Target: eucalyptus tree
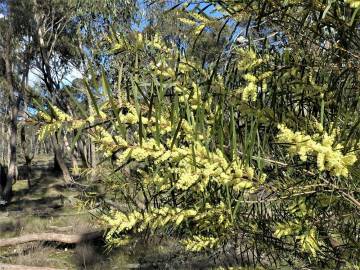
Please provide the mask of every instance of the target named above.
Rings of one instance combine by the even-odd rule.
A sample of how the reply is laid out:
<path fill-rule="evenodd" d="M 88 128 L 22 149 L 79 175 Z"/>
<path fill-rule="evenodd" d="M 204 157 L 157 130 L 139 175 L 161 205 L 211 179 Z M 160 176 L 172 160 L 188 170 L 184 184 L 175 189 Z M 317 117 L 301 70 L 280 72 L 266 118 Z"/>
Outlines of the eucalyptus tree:
<path fill-rule="evenodd" d="M 126 9 L 120 9 L 127 3 L 123 1 L 99 1 L 95 9 L 94 1 L 74 1 L 70 0 L 48 1 L 23 1 L 19 0 L 11 1 L 2 0 L 0 4 L 1 10 L 0 14 L 1 32 L 1 65 L 2 91 L 9 101 L 9 111 L 4 111 L 9 118 L 9 143 L 10 147 L 8 167 L 8 180 L 1 185 L 6 201 L 10 198 L 12 184 L 16 179 L 16 162 L 17 138 L 18 121 L 22 116 L 26 116 L 25 111 L 35 96 L 38 103 L 46 105 L 49 101 L 67 112 L 72 113 L 73 108 L 69 105 L 69 97 L 64 88 L 68 78 L 76 69 L 87 72 L 84 67 L 87 63 L 87 59 L 96 59 L 89 55 L 84 55 L 83 51 L 88 49 L 86 42 L 94 38 L 93 43 L 98 35 L 91 34 L 104 28 L 106 20 L 119 20 L 126 21 L 129 16 L 118 16 L 120 12 L 112 12 L 116 9 L 125 13 Z M 73 153 L 66 153 L 70 148 L 62 147 L 62 142 L 67 140 L 66 136 L 60 133 L 52 138 L 55 165 L 59 165 L 66 182 L 71 182 L 71 176 L 65 160 L 67 154 L 75 161 Z M 40 93 L 34 93 L 28 85 L 29 73 L 40 78 Z M 25 140 L 23 129 L 20 138 Z M 88 24 L 89 29 L 79 28 Z"/>
<path fill-rule="evenodd" d="M 75 39 L 81 70 L 85 80 L 95 82 L 92 86 L 92 90 L 95 96 L 100 91 L 101 85 L 100 79 L 101 75 L 101 69 L 105 69 L 104 70 L 111 81 L 115 81 L 117 77 L 119 68 L 122 65 L 120 61 L 114 61 L 114 56 L 108 53 L 109 45 L 107 41 L 108 37 L 116 33 L 127 33 L 131 32 L 132 26 L 136 21 L 136 16 L 138 9 L 138 1 L 134 0 L 128 0 L 124 1 L 112 0 L 100 1 L 96 0 L 94 1 L 79 1 L 79 5 L 76 16 L 73 19 L 73 26 L 76 31 Z M 89 167 L 95 167 L 96 159 L 95 147 L 91 140 L 83 137 L 77 144 L 84 162 Z M 86 90 L 86 86 L 83 82 L 75 85 L 74 94 L 80 89 L 82 100 L 84 103 L 85 108 L 93 113 L 91 105 L 91 99 Z"/>
<path fill-rule="evenodd" d="M 100 46 L 95 54 L 90 47 L 94 44 L 101 44 L 104 35 L 102 32 L 109 31 L 109 21 L 116 22 L 116 25 L 121 26 L 125 24 L 130 24 L 131 18 L 131 1 L 118 1 L 114 0 L 100 1 L 74 1 L 70 0 L 48 1 L 39 1 L 33 0 L 31 3 L 31 11 L 33 15 L 32 26 L 33 24 L 33 38 L 37 44 L 36 49 L 37 57 L 34 65 L 40 75 L 46 94 L 43 95 L 43 101 L 52 103 L 72 115 L 76 112 L 76 107 L 71 106 L 68 91 L 71 91 L 70 82 L 68 78 L 76 71 L 86 77 L 88 73 L 88 67 L 92 65 L 97 65 L 98 61 L 102 61 L 106 55 L 102 54 Z M 59 166 L 66 182 L 71 182 L 71 176 L 65 162 L 66 153 L 72 160 L 74 166 L 77 160 L 69 146 L 67 135 L 59 133 L 52 138 L 55 153 L 54 164 Z M 90 157 L 94 157 L 94 149 L 91 143 L 87 147 L 90 153 Z M 95 163 L 90 158 L 90 164 Z M 65 147 L 61 147 L 63 140 Z"/>
<path fill-rule="evenodd" d="M 33 57 L 33 41 L 30 34 L 30 26 L 24 23 L 29 17 L 29 13 L 27 12 L 28 2 L 8 1 L 1 1 L 0 4 L 1 9 L 0 12 L 2 16 L 0 20 L 1 25 L 0 32 L 1 30 L 0 47 L 1 57 L 3 65 L 2 88 L 9 103 L 8 110 L 4 113 L 9 115 L 9 121 L 7 126 L 9 131 L 9 155 L 7 177 L 6 181 L 1 183 L 1 196 L 4 201 L 9 201 L 12 193 L 12 185 L 17 176 L 17 136 L 19 111 L 21 111 L 23 98 L 26 93 L 26 84 Z"/>

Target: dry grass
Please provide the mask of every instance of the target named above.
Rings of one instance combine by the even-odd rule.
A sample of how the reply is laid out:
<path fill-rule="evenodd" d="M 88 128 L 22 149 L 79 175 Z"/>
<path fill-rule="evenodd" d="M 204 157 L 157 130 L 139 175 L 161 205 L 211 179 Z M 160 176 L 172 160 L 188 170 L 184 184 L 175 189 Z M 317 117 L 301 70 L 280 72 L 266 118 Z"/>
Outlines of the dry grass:
<path fill-rule="evenodd" d="M 3 237 L 13 237 L 19 234 L 21 230 L 22 225 L 21 224 L 21 220 L 19 219 L 15 219 L 4 218 L 0 219 L 0 236 Z"/>
<path fill-rule="evenodd" d="M 78 233 L 82 233 L 92 231 L 97 229 L 97 223 L 90 214 L 83 211 L 79 212 L 76 203 L 76 191 L 70 189 L 64 186 L 62 179 L 51 174 L 51 170 L 46 169 L 47 163 L 44 157 L 40 157 L 40 161 L 35 160 L 35 164 L 40 164 L 41 168 L 33 171 L 32 187 L 29 191 L 26 181 L 18 180 L 14 186 L 14 197 L 11 205 L 6 208 L 6 211 L 0 212 L 0 238 L 7 238 L 25 234 L 45 232 Z M 57 243 L 48 243 L 34 242 L 6 248 L 0 248 L 0 261 L 4 263 L 27 265 L 28 266 L 43 266 L 66 269 L 75 269 L 98 270 L 115 268 L 113 269 L 123 269 L 130 262 L 137 261 L 131 256 L 132 251 L 126 249 L 112 252 L 109 254 L 104 254 L 102 243 L 92 243 L 88 242 L 75 245 L 65 245 Z M 68 200 L 69 196 L 74 199 Z"/>
<path fill-rule="evenodd" d="M 5 238 L 32 233 L 49 232 L 55 232 L 57 227 L 63 233 L 78 233 L 87 232 L 95 229 L 94 221 L 91 218 L 90 214 L 86 213 L 78 214 L 78 210 L 74 204 L 70 202 L 63 202 L 67 197 L 76 195 L 76 191 L 70 190 L 65 187 L 61 178 L 52 175 L 51 170 L 46 169 L 47 163 L 46 158 L 40 157 L 35 163 L 41 166 L 39 169 L 33 171 L 32 187 L 29 191 L 26 181 L 18 180 L 14 185 L 14 197 L 12 203 L 0 215 L 0 237 Z M 47 243 L 36 242 L 0 249 L 0 261 L 5 263 L 26 265 L 31 266 L 43 266 L 67 269 L 89 269 L 88 267 L 97 262 L 101 261 L 101 257 L 98 253 L 93 245 L 89 243 L 84 243 L 76 247 L 73 245 L 64 245 L 56 243 Z"/>
<path fill-rule="evenodd" d="M 72 255 L 70 251 L 68 254 L 62 250 L 59 250 L 53 247 L 43 246 L 42 243 L 32 243 L 18 246 L 14 249 L 11 258 L 7 259 L 7 263 L 31 266 L 62 268 L 69 269 L 73 269 L 71 264 L 66 262 L 71 260 L 70 259 Z M 64 258 L 69 257 L 66 259 Z"/>

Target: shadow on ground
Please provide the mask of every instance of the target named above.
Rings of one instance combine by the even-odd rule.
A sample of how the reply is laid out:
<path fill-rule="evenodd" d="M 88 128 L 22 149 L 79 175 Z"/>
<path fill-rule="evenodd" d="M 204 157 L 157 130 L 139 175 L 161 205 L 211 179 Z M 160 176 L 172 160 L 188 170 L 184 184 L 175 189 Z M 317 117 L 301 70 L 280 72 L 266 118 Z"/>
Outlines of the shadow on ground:
<path fill-rule="evenodd" d="M 53 267 L 61 269 L 133 269 L 137 268 L 146 269 L 206 269 L 210 264 L 205 257 L 195 257 L 189 258 L 189 254 L 183 255 L 181 248 L 176 240 L 163 237 L 145 242 L 139 237 L 134 236 L 130 244 L 107 252 L 105 244 L 101 239 L 76 245 L 66 245 L 58 243 L 45 243 L 37 242 L 24 244 L 7 248 L 0 248 L 0 262 L 20 265 Z M 31 173 L 31 185 L 29 189 L 27 181 L 21 180 L 26 173 L 23 166 L 19 168 L 19 179 L 14 185 L 13 199 L 10 204 L 0 210 L 0 238 L 6 238 L 33 233 L 50 232 L 55 232 L 68 234 L 89 232 L 98 229 L 97 222 L 89 212 L 78 208 L 80 191 L 78 186 L 70 186 L 65 184 L 60 176 L 52 171 L 52 162 L 48 162 L 46 158 L 34 161 Z M 96 185 L 92 190 L 98 190 Z"/>

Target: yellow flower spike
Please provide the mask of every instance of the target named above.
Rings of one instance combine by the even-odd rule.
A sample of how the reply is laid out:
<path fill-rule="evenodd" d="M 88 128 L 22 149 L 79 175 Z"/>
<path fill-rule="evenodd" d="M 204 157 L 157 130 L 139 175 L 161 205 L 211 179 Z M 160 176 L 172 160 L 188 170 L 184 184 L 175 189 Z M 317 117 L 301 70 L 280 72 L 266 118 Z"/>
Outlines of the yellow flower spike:
<path fill-rule="evenodd" d="M 39 111 L 37 115 L 39 115 L 37 116 L 43 119 L 47 122 L 51 122 L 52 120 L 51 116 L 48 114 L 44 112 L 40 111 L 40 113 Z"/>
<path fill-rule="evenodd" d="M 257 93 L 257 85 L 253 82 L 249 82 L 247 86 L 243 89 L 242 94 L 242 100 L 245 101 L 256 101 Z"/>
<path fill-rule="evenodd" d="M 305 146 L 300 146 L 302 147 L 299 147 L 298 151 L 297 151 L 300 157 L 300 160 L 305 161 L 307 160 L 307 154 L 309 149 Z"/>
<path fill-rule="evenodd" d="M 254 169 L 252 167 L 248 166 L 245 168 L 245 171 L 249 180 L 252 180 L 254 176 Z"/>
<path fill-rule="evenodd" d="M 354 153 L 350 153 L 346 155 L 342 158 L 342 163 L 343 161 L 344 165 L 349 166 L 353 165 L 356 162 L 357 158 L 355 154 Z"/>
<path fill-rule="evenodd" d="M 351 153 L 344 156 L 340 150 L 344 147 L 340 144 L 334 145 L 336 135 L 339 133 L 339 129 L 334 129 L 330 136 L 326 131 L 322 135 L 316 134 L 312 137 L 299 132 L 294 132 L 287 128 L 286 126 L 279 124 L 278 127 L 280 131 L 277 137 L 279 142 L 293 144 L 288 149 L 290 153 L 299 155 L 301 160 L 306 161 L 308 154 L 315 154 L 317 157 L 317 167 L 320 172 L 326 170 L 337 176 L 341 176 L 348 177 L 348 167 L 354 164 L 357 160 L 355 154 Z"/>
<path fill-rule="evenodd" d="M 239 191 L 252 188 L 253 187 L 253 183 L 249 181 L 238 179 L 238 182 L 233 186 L 234 190 L 238 192 Z"/>
<path fill-rule="evenodd" d="M 255 83 L 256 82 L 258 81 L 257 77 L 249 73 L 247 74 L 246 74 L 243 76 L 246 81 Z"/>
<path fill-rule="evenodd" d="M 261 184 L 265 183 L 265 182 L 267 178 L 267 174 L 263 173 L 260 175 L 259 181 Z"/>
<path fill-rule="evenodd" d="M 323 153 L 319 153 L 317 157 L 317 166 L 320 172 L 324 171 L 325 169 L 325 154 Z"/>
<path fill-rule="evenodd" d="M 350 7 L 355 8 L 360 8 L 360 0 L 346 0 L 344 1 L 350 5 Z"/>
<path fill-rule="evenodd" d="M 219 239 L 213 237 L 195 236 L 191 239 L 183 240 L 181 242 L 185 247 L 186 249 L 190 251 L 197 252 L 204 250 L 208 248 L 213 248 L 219 243 Z"/>
<path fill-rule="evenodd" d="M 176 182 L 176 187 L 182 190 L 186 190 L 189 188 L 198 181 L 199 177 L 200 176 L 195 173 L 194 173 L 187 171 L 188 172 L 183 172 L 179 177 L 179 179 L 177 183 Z"/>
<path fill-rule="evenodd" d="M 72 119 L 72 117 L 61 110 L 56 106 L 52 105 L 50 105 L 54 113 L 56 118 L 61 121 L 71 121 Z"/>
<path fill-rule="evenodd" d="M 241 178 L 243 175 L 243 171 L 241 167 L 237 166 L 235 166 L 234 169 L 234 176 L 238 178 Z"/>
<path fill-rule="evenodd" d="M 321 123 L 317 122 L 316 121 L 315 125 L 314 125 L 317 130 L 322 133 L 324 130 L 323 124 L 322 126 Z"/>

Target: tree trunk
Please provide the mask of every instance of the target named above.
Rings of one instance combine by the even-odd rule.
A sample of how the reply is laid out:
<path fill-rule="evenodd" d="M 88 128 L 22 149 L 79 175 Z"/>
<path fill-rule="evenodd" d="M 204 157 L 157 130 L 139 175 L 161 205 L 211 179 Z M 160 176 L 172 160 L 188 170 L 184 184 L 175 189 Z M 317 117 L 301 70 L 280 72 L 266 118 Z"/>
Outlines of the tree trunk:
<path fill-rule="evenodd" d="M 53 153 L 52 149 L 51 142 L 52 141 L 46 140 L 44 142 L 44 154 L 48 154 L 47 155 L 51 153 L 52 151 Z"/>
<path fill-rule="evenodd" d="M 70 158 L 71 158 L 72 168 L 71 167 L 72 173 L 73 175 L 78 176 L 79 174 L 79 168 L 77 160 L 73 150 L 71 148 L 66 135 L 64 135 L 64 147 L 65 147 Z"/>
<path fill-rule="evenodd" d="M 5 166 L 4 167 L 1 163 L 0 165 L 0 194 L 4 193 L 3 192 L 3 188 L 5 187 L 7 179 L 7 175 L 6 171 Z M 7 202 L 2 199 L 4 198 L 0 198 L 3 201 L 0 204 L 6 203 Z"/>
<path fill-rule="evenodd" d="M 55 151 L 55 146 L 53 150 L 54 152 L 54 156 L 53 158 L 54 162 L 53 169 L 55 173 L 59 173 L 61 172 L 61 168 L 59 162 L 58 163 L 57 151 Z"/>
<path fill-rule="evenodd" d="M 6 138 L 5 127 L 5 123 L 1 123 L 1 139 L 2 137 L 1 141 L 2 145 L 1 143 L 1 159 L 0 163 L 4 165 L 5 163 L 6 165 L 6 152 L 4 151 L 7 151 L 7 147 L 4 147 L 7 145 Z"/>
<path fill-rule="evenodd" d="M 30 136 L 30 141 L 26 141 L 26 131 L 25 126 L 21 126 L 20 133 L 21 145 L 25 161 L 25 166 L 24 164 L 25 170 L 25 176 L 28 183 L 28 188 L 32 187 L 31 186 L 31 163 L 34 157 L 36 150 L 36 141 L 33 146 L 33 140 Z M 29 149 L 27 149 L 27 144 L 29 147 Z"/>
<path fill-rule="evenodd" d="M 11 112 L 10 123 L 9 136 L 10 134 L 9 143 L 10 153 L 9 160 L 7 178 L 7 180 L 3 188 L 2 196 L 5 201 L 10 201 L 12 194 L 12 185 L 15 181 L 17 177 L 17 156 L 16 158 L 17 152 L 17 117 L 18 109 L 16 104 L 12 105 Z"/>
<path fill-rule="evenodd" d="M 29 63 L 27 66 L 27 71 L 22 80 L 23 98 L 24 107 L 23 105 L 24 118 L 24 122 L 20 129 L 20 142 L 24 157 L 25 161 L 25 175 L 28 185 L 29 190 L 31 187 L 31 163 L 35 155 L 36 149 L 36 141 L 33 145 L 33 140 L 32 135 L 29 135 L 30 139 L 27 140 L 26 133 L 26 122 L 27 118 L 28 118 L 26 113 L 28 109 L 29 98 L 25 90 L 27 86 L 26 87 L 27 81 L 27 76 L 29 68 Z M 27 127 L 30 128 L 32 127 Z"/>
<path fill-rule="evenodd" d="M 80 138 L 77 143 L 80 156 L 82 161 L 82 165 L 88 168 L 89 166 L 90 168 L 86 152 L 84 149 L 84 144 L 82 140 Z"/>
<path fill-rule="evenodd" d="M 71 175 L 65 162 L 62 150 L 57 140 L 56 135 L 54 136 L 52 136 L 52 141 L 54 152 L 54 157 L 55 155 L 54 162 L 54 166 L 55 168 L 55 164 L 60 167 L 61 171 L 63 175 L 63 178 L 66 183 L 70 183 L 73 181 Z"/>
<path fill-rule="evenodd" d="M 10 26 L 5 38 L 6 42 L 6 46 L 3 57 L 5 62 L 6 78 L 6 87 L 8 91 L 10 108 L 9 135 L 9 159 L 7 176 L 6 181 L 1 183 L 1 199 L 7 202 L 10 201 L 12 194 L 12 187 L 13 183 L 16 179 L 17 173 L 17 161 L 16 157 L 17 151 L 17 120 L 18 112 L 20 104 L 20 96 L 15 97 L 15 91 L 12 70 L 13 66 L 11 62 L 11 39 L 12 27 Z"/>
<path fill-rule="evenodd" d="M 91 139 L 89 139 L 88 146 L 88 160 L 92 169 L 90 175 L 90 180 L 93 181 L 97 181 L 98 177 L 97 173 L 96 172 L 95 168 L 97 164 L 97 159 L 95 150 L 95 146 Z"/>

